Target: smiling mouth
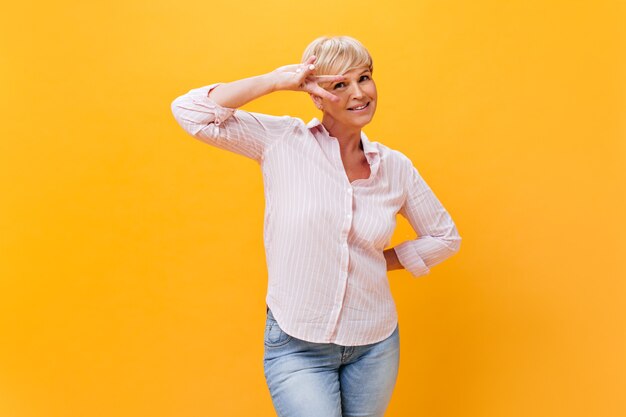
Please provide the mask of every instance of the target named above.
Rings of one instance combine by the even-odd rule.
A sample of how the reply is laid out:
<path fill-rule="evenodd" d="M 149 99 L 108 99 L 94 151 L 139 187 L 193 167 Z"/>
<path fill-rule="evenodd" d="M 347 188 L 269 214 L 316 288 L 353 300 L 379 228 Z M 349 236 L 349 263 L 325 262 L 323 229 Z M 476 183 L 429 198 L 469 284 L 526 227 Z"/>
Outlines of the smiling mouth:
<path fill-rule="evenodd" d="M 361 111 L 369 107 L 370 103 L 371 102 L 369 102 L 365 104 L 365 105 L 357 107 L 352 108 L 348 108 L 349 111 Z"/>

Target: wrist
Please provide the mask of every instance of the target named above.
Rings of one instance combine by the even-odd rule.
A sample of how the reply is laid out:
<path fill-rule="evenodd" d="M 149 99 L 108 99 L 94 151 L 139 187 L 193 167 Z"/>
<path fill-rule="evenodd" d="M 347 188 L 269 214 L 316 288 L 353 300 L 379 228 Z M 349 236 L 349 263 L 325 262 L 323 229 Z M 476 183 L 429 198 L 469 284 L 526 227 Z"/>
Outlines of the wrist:
<path fill-rule="evenodd" d="M 276 79 L 273 74 L 272 72 L 261 75 L 260 77 L 262 80 L 263 84 L 265 87 L 267 93 L 271 93 L 279 90 Z"/>

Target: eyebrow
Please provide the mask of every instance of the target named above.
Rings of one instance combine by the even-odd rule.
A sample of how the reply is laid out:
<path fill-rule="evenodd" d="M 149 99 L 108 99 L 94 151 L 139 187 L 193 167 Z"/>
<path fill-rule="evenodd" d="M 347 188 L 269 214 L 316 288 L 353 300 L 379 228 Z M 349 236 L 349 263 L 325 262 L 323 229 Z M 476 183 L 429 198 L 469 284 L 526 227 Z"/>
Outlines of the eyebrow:
<path fill-rule="evenodd" d="M 368 68 L 364 69 L 359 75 L 361 75 L 366 72 L 370 72 L 370 69 Z"/>
<path fill-rule="evenodd" d="M 359 75 L 361 75 L 367 72 L 371 72 L 372 71 L 368 68 L 366 68 L 366 69 L 362 71 Z"/>

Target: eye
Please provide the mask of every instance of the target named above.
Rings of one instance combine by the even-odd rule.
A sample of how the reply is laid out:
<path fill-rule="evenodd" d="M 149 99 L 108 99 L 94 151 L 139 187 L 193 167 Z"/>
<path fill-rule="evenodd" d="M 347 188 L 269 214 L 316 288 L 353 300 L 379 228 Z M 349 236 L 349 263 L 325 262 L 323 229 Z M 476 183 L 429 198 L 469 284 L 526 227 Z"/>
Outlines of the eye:
<path fill-rule="evenodd" d="M 364 80 L 368 80 L 371 78 L 367 75 L 364 75 L 360 77 L 361 80 L 366 79 Z"/>
<path fill-rule="evenodd" d="M 336 89 L 344 86 L 344 83 L 342 82 L 338 82 L 340 83 L 335 84 L 333 88 Z"/>

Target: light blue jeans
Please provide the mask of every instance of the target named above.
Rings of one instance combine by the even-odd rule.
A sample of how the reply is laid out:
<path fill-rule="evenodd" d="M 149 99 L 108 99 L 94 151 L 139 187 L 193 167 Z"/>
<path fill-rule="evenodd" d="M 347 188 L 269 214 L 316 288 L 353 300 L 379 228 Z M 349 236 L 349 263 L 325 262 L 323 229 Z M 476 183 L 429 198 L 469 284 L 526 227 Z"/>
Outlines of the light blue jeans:
<path fill-rule="evenodd" d="M 386 339 L 377 343 L 360 346 L 343 346 L 330 343 L 312 343 L 290 336 L 281 329 L 268 308 L 264 340 L 264 368 L 266 380 L 275 409 L 279 417 L 383 417 L 389 402 L 397 379 L 399 360 L 399 327 Z"/>

